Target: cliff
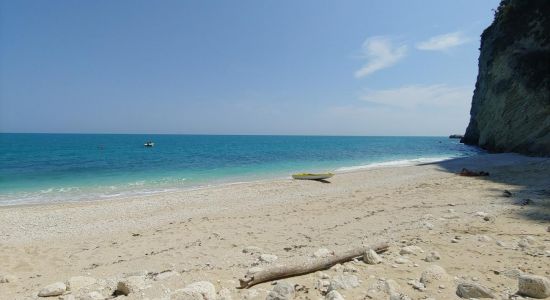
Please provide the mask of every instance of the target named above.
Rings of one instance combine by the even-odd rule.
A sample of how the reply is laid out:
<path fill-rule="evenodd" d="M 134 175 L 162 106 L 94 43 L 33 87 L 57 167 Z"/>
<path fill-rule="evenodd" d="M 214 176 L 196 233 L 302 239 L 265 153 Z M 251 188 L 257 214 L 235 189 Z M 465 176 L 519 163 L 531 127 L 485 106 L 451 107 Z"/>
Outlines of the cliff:
<path fill-rule="evenodd" d="M 476 145 L 493 152 L 515 152 L 532 155 L 550 156 L 550 0 L 503 0 L 495 13 L 495 21 L 482 33 L 479 62 L 479 70 L 470 113 L 471 118 L 462 142 L 467 144 Z"/>

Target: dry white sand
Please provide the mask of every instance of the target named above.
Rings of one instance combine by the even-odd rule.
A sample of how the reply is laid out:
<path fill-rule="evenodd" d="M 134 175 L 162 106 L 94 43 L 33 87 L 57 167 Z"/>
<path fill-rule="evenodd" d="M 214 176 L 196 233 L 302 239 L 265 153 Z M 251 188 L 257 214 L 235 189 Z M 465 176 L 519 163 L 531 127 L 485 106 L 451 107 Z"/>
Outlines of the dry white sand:
<path fill-rule="evenodd" d="M 336 175 L 329 182 L 281 180 L 238 184 L 134 198 L 78 203 L 0 207 L 0 274 L 16 277 L 7 283 L 0 283 L 0 299 L 32 299 L 44 285 L 81 275 L 107 280 L 101 293 L 108 296 L 119 277 L 148 272 L 177 271 L 181 276 L 151 282 L 148 289 L 129 295 L 135 299 L 168 297 L 171 291 L 196 281 L 205 280 L 212 282 L 218 290 L 228 287 L 234 299 L 264 299 L 272 287 L 270 283 L 259 284 L 250 290 L 237 290 L 238 279 L 257 263 L 259 254 L 273 254 L 279 258 L 274 264 L 284 264 L 301 257 L 309 257 L 321 247 L 336 252 L 378 241 L 390 241 L 390 251 L 384 254 L 382 264 L 368 265 L 362 262 L 350 262 L 324 272 L 333 279 L 338 274 L 355 275 L 361 284 L 357 287 L 339 291 L 347 299 L 389 298 L 383 287 L 388 278 L 399 284 L 399 291 L 414 299 L 454 299 L 457 282 L 473 281 L 483 284 L 500 296 L 515 293 L 517 289 L 517 279 L 507 271 L 517 269 L 525 273 L 550 276 L 550 159 L 501 154 L 482 156 L 426 165 L 365 170 Z M 434 263 L 445 268 L 451 279 L 427 286 L 425 291 L 415 290 L 407 281 L 419 279 L 423 270 Z M 285 280 L 306 287 L 295 295 L 300 299 L 319 299 L 324 297 L 315 287 L 320 275 L 314 273 Z M 489 171 L 490 177 L 464 177 L 454 174 L 463 167 Z M 407 245 L 418 245 L 424 252 L 400 256 L 400 248 Z M 423 261 L 430 251 L 438 251 L 442 258 L 435 262 Z M 243 253 L 246 246 L 261 247 L 261 253 Z M 509 190 L 513 196 L 505 197 L 503 190 Z"/>

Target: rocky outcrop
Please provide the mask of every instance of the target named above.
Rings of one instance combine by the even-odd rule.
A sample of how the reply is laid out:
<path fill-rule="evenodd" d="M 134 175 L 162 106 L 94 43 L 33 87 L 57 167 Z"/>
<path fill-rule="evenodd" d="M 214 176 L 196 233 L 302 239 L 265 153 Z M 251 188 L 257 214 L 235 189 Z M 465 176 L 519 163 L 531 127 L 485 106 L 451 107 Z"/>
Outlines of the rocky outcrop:
<path fill-rule="evenodd" d="M 499 152 L 516 152 L 532 155 L 550 156 L 550 0 L 503 0 L 495 13 L 495 21 L 482 33 L 479 62 L 479 71 L 472 102 L 470 123 L 462 140 L 465 144 L 477 145 L 490 151 Z"/>

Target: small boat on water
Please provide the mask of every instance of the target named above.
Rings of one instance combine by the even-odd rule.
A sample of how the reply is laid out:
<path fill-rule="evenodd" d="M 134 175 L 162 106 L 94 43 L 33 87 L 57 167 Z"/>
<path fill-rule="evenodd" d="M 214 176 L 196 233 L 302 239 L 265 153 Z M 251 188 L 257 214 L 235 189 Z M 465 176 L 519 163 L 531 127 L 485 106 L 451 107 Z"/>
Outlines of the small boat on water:
<path fill-rule="evenodd" d="M 300 173 L 298 174 L 293 174 L 292 177 L 293 179 L 304 180 L 321 180 L 330 178 L 335 175 L 332 173 Z"/>
<path fill-rule="evenodd" d="M 144 147 L 154 147 L 154 142 L 150 141 L 146 141 L 148 142 L 144 143 Z"/>

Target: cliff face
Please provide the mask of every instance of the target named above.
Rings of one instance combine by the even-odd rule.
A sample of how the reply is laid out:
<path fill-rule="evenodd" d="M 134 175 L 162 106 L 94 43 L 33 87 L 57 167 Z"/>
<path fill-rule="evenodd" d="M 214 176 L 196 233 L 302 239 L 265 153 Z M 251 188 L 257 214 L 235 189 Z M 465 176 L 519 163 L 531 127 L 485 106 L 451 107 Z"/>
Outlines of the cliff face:
<path fill-rule="evenodd" d="M 503 0 L 495 14 L 495 21 L 482 33 L 479 62 L 479 71 L 472 101 L 471 118 L 464 137 L 462 141 L 467 144 L 477 145 L 490 151 L 499 152 L 517 152 L 532 155 L 550 156 L 550 0 Z"/>

